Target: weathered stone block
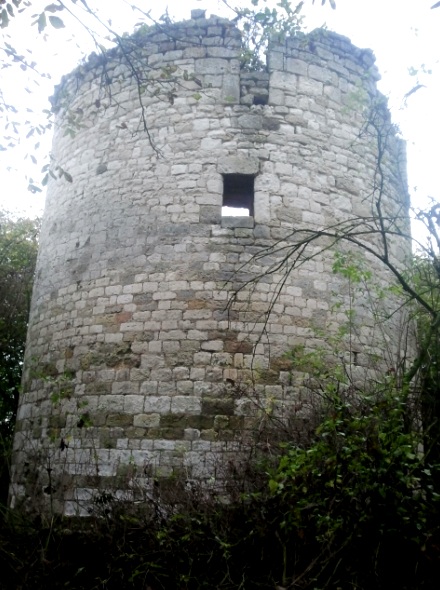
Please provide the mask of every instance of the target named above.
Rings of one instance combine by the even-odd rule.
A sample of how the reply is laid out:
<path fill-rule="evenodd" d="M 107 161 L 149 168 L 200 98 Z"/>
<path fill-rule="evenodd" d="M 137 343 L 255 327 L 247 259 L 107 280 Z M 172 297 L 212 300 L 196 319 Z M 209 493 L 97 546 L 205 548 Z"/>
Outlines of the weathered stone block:
<path fill-rule="evenodd" d="M 214 414 L 229 415 L 233 415 L 234 411 L 234 401 L 226 399 L 203 399 L 202 404 L 202 414 L 209 415 Z"/>
<path fill-rule="evenodd" d="M 124 399 L 124 411 L 129 414 L 138 414 L 142 412 L 144 407 L 144 395 L 126 395 Z"/>
<path fill-rule="evenodd" d="M 214 441 L 218 439 L 218 434 L 216 430 L 212 429 L 208 430 L 202 430 L 200 434 L 200 436 L 201 440 L 210 441 Z"/>
<path fill-rule="evenodd" d="M 230 72 L 231 66 L 230 68 L 229 60 L 225 60 L 221 58 L 208 57 L 210 58 L 204 58 L 198 59 L 195 63 L 195 70 L 196 74 L 214 74 L 219 75 Z"/>
<path fill-rule="evenodd" d="M 145 399 L 144 406 L 144 412 L 149 413 L 155 413 L 164 414 L 170 412 L 171 408 L 171 397 L 167 396 L 150 396 Z"/>
<path fill-rule="evenodd" d="M 198 397 L 190 396 L 175 396 L 171 401 L 171 412 L 176 413 L 195 414 L 200 413 L 201 405 L 201 401 Z"/>
<path fill-rule="evenodd" d="M 233 217 L 225 216 L 221 218 L 221 223 L 222 227 L 227 228 L 235 229 L 236 228 L 247 228 L 252 229 L 254 226 L 254 218 L 251 216 L 239 216 Z"/>
<path fill-rule="evenodd" d="M 108 414 L 106 420 L 106 425 L 109 427 L 123 427 L 130 426 L 133 421 L 133 417 L 129 415 L 123 414 Z"/>

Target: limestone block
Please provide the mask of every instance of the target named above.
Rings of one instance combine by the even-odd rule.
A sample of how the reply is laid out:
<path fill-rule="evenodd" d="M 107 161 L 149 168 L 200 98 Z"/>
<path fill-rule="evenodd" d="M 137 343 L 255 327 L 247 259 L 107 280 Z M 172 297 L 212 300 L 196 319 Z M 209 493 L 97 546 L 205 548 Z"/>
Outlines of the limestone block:
<path fill-rule="evenodd" d="M 288 91 L 291 93 L 296 93 L 297 83 L 297 77 L 295 74 L 287 73 L 279 71 L 275 71 L 271 74 L 270 81 L 270 93 L 274 89 Z"/>
<path fill-rule="evenodd" d="M 200 430 L 191 428 L 188 428 L 184 430 L 184 436 L 185 440 L 189 440 L 191 441 L 198 440 L 200 437 Z"/>
<path fill-rule="evenodd" d="M 285 70 L 290 73 L 297 74 L 304 76 L 310 75 L 312 78 L 315 77 L 310 74 L 310 68 L 313 68 L 313 66 L 308 66 L 306 62 L 300 59 L 290 58 L 292 57 L 287 57 L 286 61 Z"/>
<path fill-rule="evenodd" d="M 195 70 L 196 74 L 214 74 L 217 76 L 221 74 L 227 73 L 231 71 L 231 66 L 230 61 L 222 58 L 216 57 L 209 57 L 205 58 L 197 59 L 195 63 Z"/>
<path fill-rule="evenodd" d="M 124 404 L 124 395 L 117 395 L 113 394 L 111 395 L 103 396 L 99 396 L 99 400 L 98 405 L 99 411 L 103 413 L 112 412 L 122 412 Z"/>
<path fill-rule="evenodd" d="M 171 397 L 167 396 L 150 396 L 145 398 L 144 409 L 144 413 L 149 413 L 166 414 L 170 412 L 171 408 Z"/>
<path fill-rule="evenodd" d="M 154 441 L 153 446 L 154 450 L 165 451 L 170 451 L 173 453 L 184 455 L 190 448 L 190 444 L 189 441 L 176 441 L 159 439 Z"/>
<path fill-rule="evenodd" d="M 253 229 L 254 225 L 254 218 L 251 216 L 238 216 L 234 217 L 224 216 L 221 219 L 221 224 L 222 228 L 228 228 L 232 229 L 239 228 L 244 228 Z M 254 202 L 254 209 L 255 207 L 255 200 Z"/>
<path fill-rule="evenodd" d="M 171 399 L 171 412 L 176 414 L 184 414 L 188 415 L 195 414 L 200 414 L 201 410 L 201 401 L 198 397 L 192 396 L 181 396 L 177 395 Z"/>
<path fill-rule="evenodd" d="M 285 94 L 283 90 L 270 87 L 269 91 L 269 95 L 268 102 L 270 105 L 283 106 L 285 103 Z"/>
<path fill-rule="evenodd" d="M 133 422 L 134 426 L 145 428 L 158 428 L 160 423 L 160 414 L 156 413 L 146 414 L 141 413 L 133 417 Z"/>
<path fill-rule="evenodd" d="M 206 57 L 207 53 L 207 48 L 204 46 L 193 46 L 183 49 L 182 57 L 186 59 L 189 58 L 202 58 Z"/>
<path fill-rule="evenodd" d="M 206 14 L 206 10 L 202 9 L 192 9 L 191 12 L 191 19 L 195 20 L 204 19 Z"/>
<path fill-rule="evenodd" d="M 239 117 L 237 122 L 240 127 L 244 129 L 249 129 L 257 131 L 261 129 L 263 125 L 263 121 L 261 115 L 255 114 L 244 114 Z"/>
<path fill-rule="evenodd" d="M 301 76 L 298 80 L 298 92 L 310 96 L 321 96 L 323 93 L 323 84 L 322 82 L 311 79 Z"/>
<path fill-rule="evenodd" d="M 202 350 L 213 352 L 222 351 L 224 346 L 224 342 L 221 340 L 213 340 L 215 341 L 210 341 L 202 342 L 201 346 Z"/>
<path fill-rule="evenodd" d="M 130 414 L 138 414 L 142 413 L 144 406 L 144 395 L 126 395 L 124 401 L 124 411 Z"/>
<path fill-rule="evenodd" d="M 269 71 L 281 70 L 282 71 L 284 67 L 284 55 L 282 50 L 278 51 L 270 48 L 268 52 L 268 67 Z"/>
<path fill-rule="evenodd" d="M 219 158 L 217 165 L 217 169 L 220 174 L 241 174 L 256 175 L 258 174 L 260 165 L 258 157 L 250 156 L 245 153 L 238 153 Z"/>

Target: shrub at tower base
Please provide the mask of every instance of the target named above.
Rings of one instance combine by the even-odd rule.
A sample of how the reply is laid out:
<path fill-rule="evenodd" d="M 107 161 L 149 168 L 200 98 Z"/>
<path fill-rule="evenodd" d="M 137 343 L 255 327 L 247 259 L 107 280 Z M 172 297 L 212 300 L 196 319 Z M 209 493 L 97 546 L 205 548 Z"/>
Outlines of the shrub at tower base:
<path fill-rule="evenodd" d="M 364 590 L 398 588 L 412 589 L 437 588 L 440 571 L 440 497 L 432 484 L 435 468 L 426 463 L 420 453 L 420 437 L 415 429 L 408 431 L 409 411 L 392 377 L 373 392 L 352 394 L 335 389 L 338 379 L 321 380 L 322 396 L 313 416 L 316 426 L 300 444 L 284 444 L 280 456 L 251 459 L 239 473 L 231 468 L 229 502 L 199 487 L 189 487 L 178 477 L 158 483 L 147 509 L 140 510 L 107 494 L 96 499 L 89 518 L 65 518 L 28 522 L 11 517 L 2 523 L 0 562 L 3 589 L 36 588 L 176 589 L 297 588 L 324 589 L 355 588 Z"/>

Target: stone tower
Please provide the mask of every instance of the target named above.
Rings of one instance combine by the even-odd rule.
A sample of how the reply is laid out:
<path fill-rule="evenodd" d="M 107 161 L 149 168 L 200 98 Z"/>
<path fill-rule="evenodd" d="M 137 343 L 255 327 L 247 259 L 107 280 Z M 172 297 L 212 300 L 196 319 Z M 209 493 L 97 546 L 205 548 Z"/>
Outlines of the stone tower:
<path fill-rule="evenodd" d="M 219 464 L 237 455 L 247 435 L 270 410 L 282 418 L 298 402 L 298 379 L 286 363 L 284 353 L 299 345 L 314 349 L 346 318 L 343 310 L 350 300 L 343 279 L 333 272 L 334 254 L 317 243 L 295 271 L 278 263 L 304 230 L 335 227 L 342 222 L 364 220 L 372 228 L 380 174 L 383 207 L 388 217 L 407 219 L 404 150 L 394 135 L 384 103 L 374 84 L 378 77 L 371 51 L 355 48 L 346 38 L 324 31 L 272 43 L 264 72 L 242 69 L 240 33 L 231 22 L 194 10 L 189 21 L 136 33 L 126 47 L 112 50 L 104 60 L 95 56 L 63 80 L 53 100 L 58 119 L 53 146 L 55 180 L 50 178 L 29 328 L 23 387 L 17 422 L 11 498 L 12 506 L 30 498 L 36 508 L 47 506 L 66 514 L 82 513 L 95 494 L 108 490 L 121 495 L 133 493 L 133 478 L 164 477 L 183 471 L 188 479 L 211 480 L 219 476 Z M 348 361 L 362 368 L 370 365 L 372 351 L 391 358 L 398 352 L 398 345 L 376 332 L 364 310 L 365 299 L 359 297 L 356 312 L 362 327 L 347 349 Z M 384 283 L 387 278 L 379 261 L 366 257 L 375 276 Z M 407 250 L 396 241 L 390 254 L 400 265 Z M 380 147 L 370 128 L 386 130 L 387 141 Z M 373 247 L 380 241 L 375 231 L 361 238 Z M 241 209 L 238 216 L 228 216 L 226 207 Z M 332 308 L 336 297 L 342 309 L 338 314 Z"/>

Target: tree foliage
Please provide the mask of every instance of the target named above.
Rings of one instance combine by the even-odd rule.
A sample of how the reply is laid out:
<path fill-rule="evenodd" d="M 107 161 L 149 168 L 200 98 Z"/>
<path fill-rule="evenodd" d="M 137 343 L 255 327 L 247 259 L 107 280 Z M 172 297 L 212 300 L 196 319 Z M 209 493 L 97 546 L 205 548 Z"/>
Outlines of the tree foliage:
<path fill-rule="evenodd" d="M 306 448 L 290 445 L 269 485 L 283 507 L 279 512 L 281 533 L 287 547 L 295 536 L 302 535 L 305 543 L 312 547 L 320 559 L 303 564 L 303 568 L 292 569 L 292 559 L 286 565 L 286 573 L 293 577 L 294 584 L 311 577 L 327 582 L 326 587 L 339 587 L 376 588 L 409 583 L 414 573 L 412 569 L 432 535 L 438 533 L 439 495 L 433 484 L 433 471 L 439 467 L 429 465 L 418 451 L 419 437 L 414 430 L 407 431 L 405 427 L 406 402 L 402 400 L 390 379 L 385 389 L 368 396 L 331 395 L 327 400 L 327 410 L 317 429 L 315 442 Z M 401 560 L 402 553 L 413 552 L 412 565 L 396 574 L 394 554 Z"/>
<path fill-rule="evenodd" d="M 38 243 L 39 221 L 28 219 L 11 220 L 4 212 L 0 214 L 0 456 L 0 481 L 6 474 L 7 449 L 12 435 L 19 394 L 22 365 L 24 354 L 28 319 Z"/>

